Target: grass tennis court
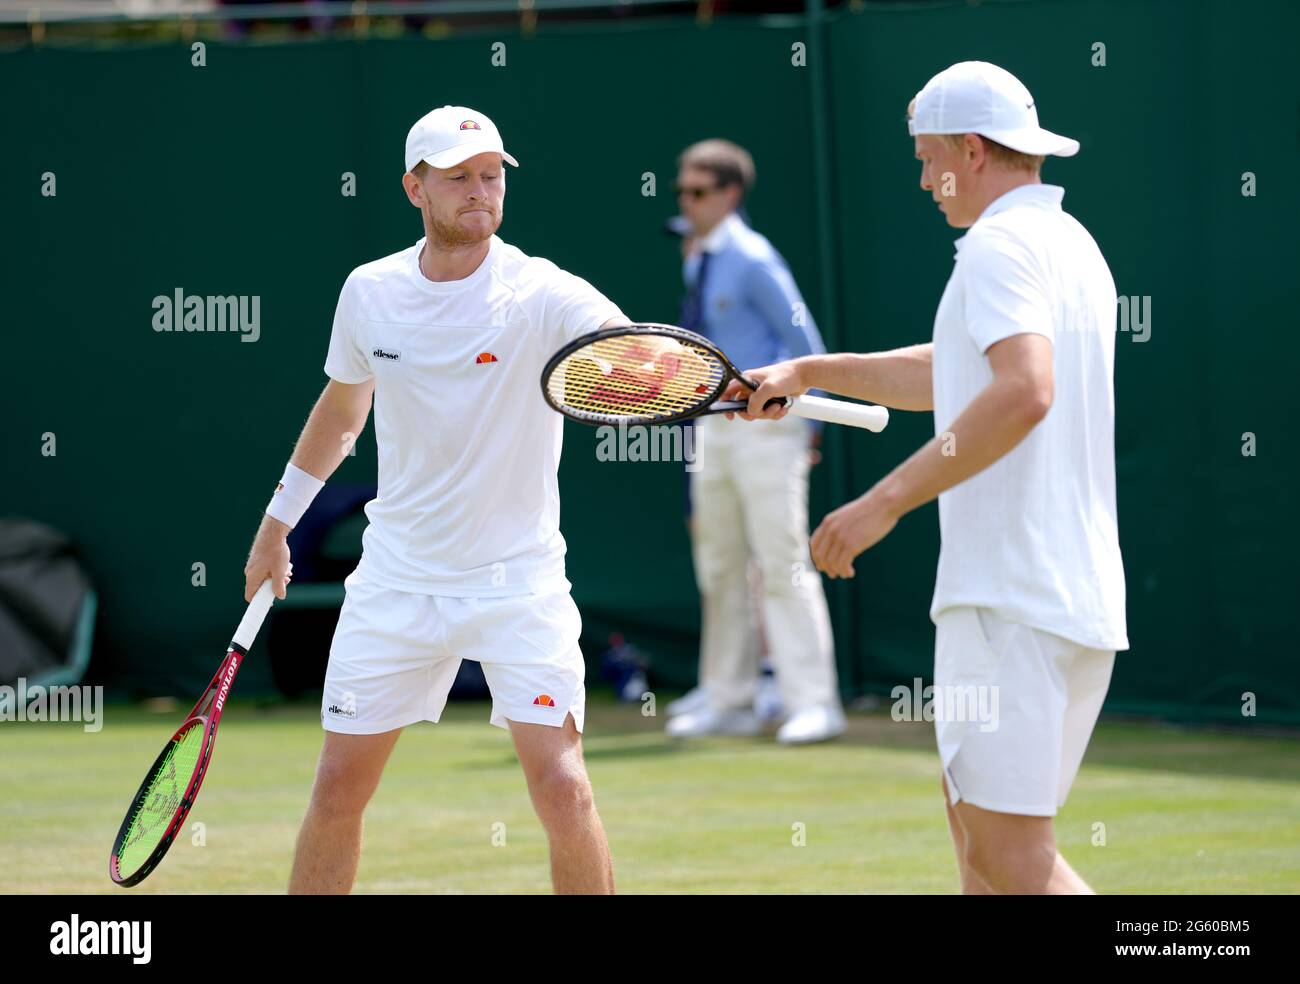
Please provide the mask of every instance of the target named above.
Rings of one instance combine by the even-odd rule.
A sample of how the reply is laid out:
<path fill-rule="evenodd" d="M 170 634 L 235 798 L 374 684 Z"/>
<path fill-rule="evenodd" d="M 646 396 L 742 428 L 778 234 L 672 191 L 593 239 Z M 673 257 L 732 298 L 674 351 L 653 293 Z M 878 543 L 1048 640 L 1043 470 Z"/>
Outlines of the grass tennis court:
<path fill-rule="evenodd" d="M 594 699 L 587 714 L 587 759 L 623 893 L 778 892 L 956 893 L 957 886 L 939 794 L 931 725 L 893 722 L 886 712 L 850 716 L 850 735 L 836 743 L 792 749 L 737 738 L 676 745 L 662 736 L 662 720 L 643 718 L 637 708 Z M 101 733 L 86 734 L 79 724 L 11 724 L 5 729 L 0 801 L 5 876 L 0 890 L 19 893 L 278 893 L 284 890 L 321 740 L 317 705 L 266 706 L 237 701 L 223 717 L 214 764 L 182 837 L 159 870 L 137 889 L 116 889 L 106 876 L 108 849 L 139 778 L 176 722 L 178 712 L 109 705 Z M 1296 739 L 1102 720 L 1057 829 L 1062 851 L 1101 893 L 1294 893 L 1300 885 L 1300 742 Z M 413 726 L 400 741 L 369 811 L 356 891 L 370 893 L 549 893 L 546 844 L 506 734 L 487 725 L 488 704 L 454 704 L 439 725 Z M 1106 846 L 1092 846 L 1094 823 L 1105 823 Z M 206 846 L 192 846 L 194 824 L 204 824 Z M 493 846 L 494 824 L 504 824 L 505 846 Z M 794 847 L 795 824 L 804 824 L 806 846 Z"/>

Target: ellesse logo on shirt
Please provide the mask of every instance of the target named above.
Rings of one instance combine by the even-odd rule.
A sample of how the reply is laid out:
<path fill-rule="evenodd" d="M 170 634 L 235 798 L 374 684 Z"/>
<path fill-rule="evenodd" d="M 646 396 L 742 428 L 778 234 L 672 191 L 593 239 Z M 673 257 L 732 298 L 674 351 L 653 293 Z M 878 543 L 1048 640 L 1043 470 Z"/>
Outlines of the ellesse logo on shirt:
<path fill-rule="evenodd" d="M 377 359 L 381 359 L 394 362 L 399 362 L 401 358 L 401 352 L 397 350 L 391 350 L 380 347 L 376 347 L 372 352 L 372 356 Z"/>
<path fill-rule="evenodd" d="M 498 357 L 491 352 L 484 351 L 478 354 L 475 360 L 475 364 L 486 364 L 495 363 L 499 361 Z"/>

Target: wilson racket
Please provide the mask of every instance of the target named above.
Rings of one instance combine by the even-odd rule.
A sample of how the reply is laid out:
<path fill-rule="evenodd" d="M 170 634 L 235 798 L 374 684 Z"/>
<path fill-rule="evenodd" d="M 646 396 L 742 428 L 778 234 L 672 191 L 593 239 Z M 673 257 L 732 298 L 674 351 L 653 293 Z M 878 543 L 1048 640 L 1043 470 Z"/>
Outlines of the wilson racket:
<path fill-rule="evenodd" d="M 160 863 L 181 828 L 197 796 L 211 758 L 218 724 L 236 675 L 274 599 L 271 579 L 266 579 L 255 594 L 241 620 L 223 660 L 209 686 L 153 764 L 127 810 L 112 849 L 108 873 L 114 882 L 124 887 L 136 886 Z"/>
<path fill-rule="evenodd" d="M 599 330 L 569 342 L 548 361 L 542 373 L 541 386 L 548 405 L 566 416 L 586 424 L 664 424 L 704 415 L 747 410 L 747 401 L 719 400 L 732 378 L 755 390 L 759 384 L 743 375 L 714 344 L 696 333 L 673 326 L 649 323 Z M 785 400 L 791 413 L 810 419 L 881 431 L 888 423 L 888 410 L 884 407 L 811 396 L 801 396 Z"/>

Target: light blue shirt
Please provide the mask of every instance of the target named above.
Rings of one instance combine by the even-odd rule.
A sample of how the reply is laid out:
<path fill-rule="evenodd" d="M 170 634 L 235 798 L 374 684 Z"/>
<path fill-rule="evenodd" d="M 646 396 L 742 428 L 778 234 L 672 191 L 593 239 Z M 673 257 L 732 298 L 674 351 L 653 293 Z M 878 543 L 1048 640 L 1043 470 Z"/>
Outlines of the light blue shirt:
<path fill-rule="evenodd" d="M 824 342 L 785 262 L 766 237 L 751 228 L 734 212 L 721 222 L 702 242 L 700 247 L 711 254 L 701 303 L 702 325 L 699 329 L 742 371 L 814 353 L 825 353 Z M 688 287 L 693 287 L 699 274 L 700 256 L 698 252 L 689 257 L 684 264 L 684 277 Z"/>

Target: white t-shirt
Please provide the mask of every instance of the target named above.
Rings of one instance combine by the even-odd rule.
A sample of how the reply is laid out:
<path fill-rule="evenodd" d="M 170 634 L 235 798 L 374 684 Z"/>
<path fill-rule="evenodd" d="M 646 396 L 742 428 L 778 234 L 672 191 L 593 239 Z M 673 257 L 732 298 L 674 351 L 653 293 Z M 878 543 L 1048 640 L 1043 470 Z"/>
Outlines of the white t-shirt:
<path fill-rule="evenodd" d="M 540 378 L 545 362 L 564 344 L 622 313 L 594 287 L 545 259 L 530 257 L 493 235 L 487 258 L 471 276 L 452 282 L 430 282 L 419 269 L 418 258 L 425 242 L 354 269 L 342 287 L 324 371 L 340 383 L 359 383 L 375 376 L 374 423 L 378 448 L 378 494 L 369 504 L 359 574 L 375 584 L 409 592 L 460 597 L 510 596 L 570 587 L 564 571 L 565 542 L 559 531 L 558 467 L 563 435 L 562 419 L 543 400 Z"/>
<path fill-rule="evenodd" d="M 1114 454 L 1114 365 L 1117 297 L 1112 275 L 1094 240 L 1078 221 L 1061 209 L 1063 188 L 1047 185 L 1024 185 L 993 201 L 957 245 L 959 253 L 934 321 L 933 384 L 936 435 L 943 435 L 966 407 L 994 378 L 985 352 L 998 341 L 1020 333 L 1038 333 L 1053 341 L 1054 401 L 1048 413 L 1013 450 L 985 470 L 940 495 L 941 550 L 931 618 L 954 606 L 985 606 L 1001 616 L 1099 650 L 1126 650 L 1125 581 L 1118 539 Z"/>

